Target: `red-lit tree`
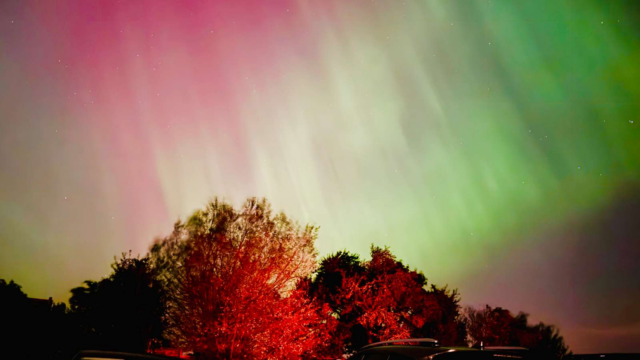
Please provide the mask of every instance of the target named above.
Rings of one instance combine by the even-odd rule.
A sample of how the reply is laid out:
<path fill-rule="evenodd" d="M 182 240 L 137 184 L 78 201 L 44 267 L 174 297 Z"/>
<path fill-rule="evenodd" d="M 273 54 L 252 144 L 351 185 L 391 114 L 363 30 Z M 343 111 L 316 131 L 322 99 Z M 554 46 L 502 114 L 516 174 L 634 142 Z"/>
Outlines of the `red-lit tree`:
<path fill-rule="evenodd" d="M 443 346 L 457 346 L 465 344 L 467 336 L 466 331 L 466 327 L 459 303 L 460 301 L 460 295 L 456 289 L 451 290 L 446 286 L 441 288 L 431 283 L 428 292 L 429 297 L 434 299 L 436 305 L 433 312 L 433 316 L 425 324 L 422 329 L 422 334 L 437 339 Z"/>
<path fill-rule="evenodd" d="M 376 341 L 402 338 L 447 335 L 447 341 L 456 342 L 462 341 L 465 337 L 456 335 L 459 331 L 458 304 L 457 293 L 433 286 L 430 291 L 426 289 L 427 280 L 422 273 L 410 269 L 400 261 L 387 248 L 371 247 L 371 261 L 361 261 L 358 256 L 345 252 L 339 252 L 322 260 L 318 271 L 310 286 L 310 292 L 314 298 L 323 303 L 329 304 L 339 324 L 332 334 L 334 354 L 353 351 L 368 343 Z"/>
<path fill-rule="evenodd" d="M 210 358 L 238 359 L 242 358 L 281 359 L 308 357 L 327 340 L 327 311 L 309 300 L 305 290 L 297 287 L 299 281 L 309 276 L 316 267 L 314 242 L 317 236 L 317 228 L 312 226 L 300 227 L 282 214 L 272 215 L 269 204 L 264 200 L 249 199 L 238 212 L 231 206 L 216 199 L 204 210 L 196 212 L 186 223 L 177 223 L 172 235 L 155 243 L 152 249 L 151 257 L 165 284 L 168 294 L 167 311 L 170 330 L 167 335 L 177 344 L 194 350 Z"/>

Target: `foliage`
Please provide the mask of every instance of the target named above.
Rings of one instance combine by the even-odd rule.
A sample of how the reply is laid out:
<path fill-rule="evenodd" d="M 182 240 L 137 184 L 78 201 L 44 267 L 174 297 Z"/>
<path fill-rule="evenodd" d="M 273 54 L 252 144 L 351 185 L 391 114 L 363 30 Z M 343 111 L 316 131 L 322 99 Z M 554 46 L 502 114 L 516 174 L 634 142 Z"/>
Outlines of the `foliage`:
<path fill-rule="evenodd" d="M 507 310 L 499 307 L 493 308 L 487 305 L 482 309 L 476 309 L 472 307 L 467 307 L 464 312 L 467 325 L 468 339 L 470 345 L 477 346 L 482 343 L 486 346 L 520 346 L 528 348 L 542 357 L 552 359 L 561 359 L 569 354 L 568 348 L 558 330 L 555 326 L 540 323 L 535 325 L 528 325 L 528 314 L 520 313 L 514 316 Z"/>
<path fill-rule="evenodd" d="M 456 291 L 432 286 L 430 291 L 426 290 L 427 281 L 422 273 L 410 269 L 395 257 L 389 249 L 371 246 L 371 261 L 361 261 L 357 255 L 342 251 L 324 258 L 316 275 L 309 287 L 311 295 L 317 300 L 330 306 L 338 324 L 332 333 L 333 343 L 333 354 L 354 351 L 368 343 L 377 341 L 413 337 L 436 336 L 446 338 L 446 345 L 455 344 L 464 338 L 459 333 L 461 326 L 458 320 L 459 298 Z"/>
<path fill-rule="evenodd" d="M 327 311 L 323 313 L 322 306 L 310 302 L 296 284 L 314 271 L 316 252 L 313 244 L 317 236 L 317 228 L 309 225 L 302 228 L 282 214 L 273 215 L 266 200 L 249 199 L 239 211 L 228 204 L 215 199 L 206 209 L 195 213 L 186 223 L 178 222 L 170 236 L 156 242 L 151 251 L 151 256 L 167 290 L 167 320 L 170 326 L 167 335 L 174 343 L 194 350 L 210 358 L 245 358 L 278 359 L 308 357 L 319 345 L 326 341 Z"/>
<path fill-rule="evenodd" d="M 41 359 L 45 358 L 52 359 L 67 357 L 71 355 L 66 337 L 73 332 L 68 319 L 65 303 L 56 304 L 51 300 L 30 299 L 13 280 L 7 283 L 5 279 L 0 279 L 0 331 L 3 335 L 0 339 L 0 346 L 3 352 L 3 356 L 14 359 Z"/>
<path fill-rule="evenodd" d="M 15 308 L 16 306 L 20 306 L 25 303 L 27 299 L 27 295 L 22 291 L 22 287 L 16 283 L 12 279 L 8 284 L 5 279 L 0 279 L 0 308 L 4 309 L 11 308 Z"/>
<path fill-rule="evenodd" d="M 444 346 L 454 345 L 524 346 L 544 358 L 561 359 L 570 353 L 557 327 L 542 323 L 529 325 L 527 313 L 514 315 L 506 309 L 486 307 L 482 309 L 466 308 L 461 314 L 459 293 L 446 287 L 428 286 L 426 277 L 397 259 L 388 248 L 371 247 L 371 260 L 362 260 L 357 254 L 341 251 L 323 258 L 317 267 L 315 245 L 318 228 L 310 226 L 301 227 L 281 213 L 274 216 L 266 200 L 248 199 L 239 210 L 216 199 L 184 222 L 177 222 L 171 235 L 155 242 L 148 256 L 141 258 L 124 254 L 112 264 L 112 274 L 98 281 L 86 280 L 82 286 L 71 290 L 70 309 L 63 303 L 29 298 L 15 282 L 0 279 L 0 329 L 7 335 L 0 338 L 0 345 L 13 360 L 70 358 L 79 349 L 97 349 L 144 353 L 156 346 L 173 346 L 195 351 L 206 359 L 263 359 L 336 358 L 354 351 L 371 342 L 412 337 L 434 337 Z"/>
<path fill-rule="evenodd" d="M 421 333 L 425 336 L 431 337 L 437 339 L 442 345 L 447 346 L 461 345 L 465 344 L 467 335 L 466 330 L 466 324 L 461 313 L 460 300 L 460 295 L 456 289 L 450 290 L 447 286 L 440 288 L 434 284 L 431 284 L 428 293 L 429 297 L 433 299 L 436 305 L 432 316 L 423 327 Z"/>
<path fill-rule="evenodd" d="M 0 327 L 5 335 L 0 338 L 0 345 L 4 348 L 11 349 L 11 355 L 20 359 L 28 357 L 23 349 L 15 349 L 14 344 L 21 344 L 25 341 L 21 340 L 28 334 L 28 328 L 22 320 L 26 312 L 28 303 L 26 294 L 22 291 L 20 286 L 13 281 L 7 282 L 4 279 L 0 279 L 0 323 Z"/>
<path fill-rule="evenodd" d="M 156 280 L 147 257 L 141 258 L 135 258 L 128 254 L 122 254 L 122 258 L 112 264 L 112 274 L 108 277 L 99 281 L 85 281 L 83 286 L 72 289 L 70 303 L 73 317 L 80 329 L 82 346 L 86 348 L 138 352 L 146 351 L 150 343 L 160 339 L 164 328 L 162 318 L 164 310 L 164 293 L 162 288 Z"/>

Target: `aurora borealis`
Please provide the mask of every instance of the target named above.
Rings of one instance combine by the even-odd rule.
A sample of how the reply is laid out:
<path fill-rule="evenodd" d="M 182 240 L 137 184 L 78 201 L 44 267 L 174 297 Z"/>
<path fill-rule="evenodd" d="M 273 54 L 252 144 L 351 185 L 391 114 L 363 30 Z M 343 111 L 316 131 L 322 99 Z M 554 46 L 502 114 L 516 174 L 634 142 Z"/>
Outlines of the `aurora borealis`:
<path fill-rule="evenodd" d="M 30 1 L 4 0 L 0 6 L 0 278 L 15 279 L 30 296 L 67 300 L 69 288 L 106 273 L 114 256 L 126 250 L 144 254 L 155 237 L 168 234 L 177 218 L 184 218 L 215 195 L 239 203 L 249 196 L 267 197 L 276 208 L 301 221 L 321 225 L 317 246 L 321 256 L 342 249 L 366 255 L 370 244 L 387 245 L 406 263 L 423 271 L 430 282 L 459 288 L 465 304 L 489 304 L 532 313 L 533 319 L 558 325 L 573 351 L 640 351 L 640 24 L 640 1 L 483 0 L 263 1 Z"/>

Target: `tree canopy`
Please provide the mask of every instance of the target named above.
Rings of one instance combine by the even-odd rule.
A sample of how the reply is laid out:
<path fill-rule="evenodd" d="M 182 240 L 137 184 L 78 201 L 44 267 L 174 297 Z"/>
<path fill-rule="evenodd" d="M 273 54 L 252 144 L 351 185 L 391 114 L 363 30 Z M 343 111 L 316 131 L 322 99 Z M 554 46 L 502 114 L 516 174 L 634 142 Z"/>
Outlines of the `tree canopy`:
<path fill-rule="evenodd" d="M 157 280 L 147 257 L 139 258 L 133 257 L 129 254 L 122 254 L 122 257 L 113 263 L 111 275 L 99 281 L 85 281 L 83 286 L 75 288 L 71 290 L 72 295 L 69 301 L 74 320 L 78 327 L 80 332 L 82 346 L 87 348 L 136 352 L 144 352 L 154 343 L 161 342 L 164 329 L 163 317 L 164 313 L 164 291 Z"/>
<path fill-rule="evenodd" d="M 315 246 L 319 228 L 311 225 L 301 226 L 282 213 L 273 213 L 267 200 L 250 198 L 238 209 L 216 198 L 183 222 L 177 222 L 170 236 L 157 239 L 147 255 L 135 257 L 125 253 L 111 265 L 111 275 L 97 281 L 89 280 L 71 290 L 70 307 L 48 300 L 28 298 L 17 283 L 0 279 L 0 326 L 10 334 L 2 338 L 13 359 L 70 358 L 76 350 L 89 349 L 142 352 L 168 346 L 194 351 L 204 359 L 337 359 L 372 342 L 404 338 L 433 337 L 443 345 L 523 346 L 546 358 L 559 359 L 570 353 L 557 327 L 542 323 L 530 324 L 525 313 L 514 315 L 504 308 L 461 309 L 458 290 L 429 284 L 424 274 L 399 260 L 388 247 L 371 246 L 369 260 L 345 250 L 330 254 L 318 261 Z"/>
<path fill-rule="evenodd" d="M 479 346 L 482 342 L 483 346 L 522 346 L 532 350 L 543 358 L 556 359 L 562 358 L 569 354 L 569 350 L 558 330 L 555 326 L 542 323 L 532 325 L 528 324 L 528 314 L 521 312 L 514 316 L 509 310 L 498 307 L 493 308 L 486 304 L 485 308 L 477 309 L 468 306 L 464 312 L 465 320 L 467 324 L 468 341 L 471 346 Z"/>
<path fill-rule="evenodd" d="M 66 318 L 67 310 L 64 303 L 54 303 L 52 299 L 29 299 L 20 286 L 12 280 L 8 282 L 0 278 L 0 333 L 4 334 L 0 338 L 0 346 L 4 357 L 18 360 L 29 359 L 61 358 L 74 355 L 70 352 L 67 337 L 73 334 L 73 330 Z"/>
<path fill-rule="evenodd" d="M 329 305 L 338 323 L 332 335 L 335 354 L 354 351 L 369 343 L 384 340 L 404 338 L 432 336 L 443 340 L 445 345 L 456 345 L 464 341 L 464 328 L 459 321 L 459 298 L 456 291 L 435 287 L 427 288 L 427 279 L 422 273 L 411 269 L 395 257 L 388 248 L 371 246 L 371 260 L 363 261 L 356 255 L 343 251 L 328 256 L 321 261 L 319 270 L 309 286 L 311 296 L 319 301 Z"/>
<path fill-rule="evenodd" d="M 215 358 L 243 358 L 280 359 L 304 356 L 325 340 L 326 335 L 322 330 L 325 323 L 322 308 L 309 301 L 302 290 L 297 287 L 299 281 L 311 275 L 315 268 L 317 227 L 309 225 L 301 227 L 282 213 L 274 215 L 267 200 L 250 199 L 238 210 L 217 199 L 209 203 L 205 210 L 197 211 L 186 223 L 178 222 L 170 236 L 156 242 L 151 251 L 151 257 L 167 290 L 167 319 L 171 329 L 168 335 L 174 342 Z"/>

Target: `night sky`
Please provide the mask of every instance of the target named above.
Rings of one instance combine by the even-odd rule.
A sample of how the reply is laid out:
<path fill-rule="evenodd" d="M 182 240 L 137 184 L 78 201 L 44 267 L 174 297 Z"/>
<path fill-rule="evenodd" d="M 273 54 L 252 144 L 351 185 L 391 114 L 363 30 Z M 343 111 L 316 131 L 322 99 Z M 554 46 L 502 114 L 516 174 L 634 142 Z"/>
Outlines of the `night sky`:
<path fill-rule="evenodd" d="M 66 301 L 71 288 L 108 274 L 113 257 L 128 249 L 144 255 L 155 237 L 169 234 L 176 219 L 183 219 L 216 195 L 238 205 L 249 196 L 267 197 L 276 208 L 299 220 L 322 226 L 317 244 L 321 256 L 342 249 L 366 255 L 371 244 L 386 245 L 406 263 L 423 271 L 430 282 L 459 288 L 464 304 L 500 306 L 532 314 L 532 319 L 558 325 L 573 351 L 640 351 L 640 1 L 389 0 L 211 1 L 91 1 L 1 0 L 0 9 L 0 278 L 16 280 L 30 296 Z"/>

